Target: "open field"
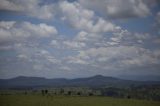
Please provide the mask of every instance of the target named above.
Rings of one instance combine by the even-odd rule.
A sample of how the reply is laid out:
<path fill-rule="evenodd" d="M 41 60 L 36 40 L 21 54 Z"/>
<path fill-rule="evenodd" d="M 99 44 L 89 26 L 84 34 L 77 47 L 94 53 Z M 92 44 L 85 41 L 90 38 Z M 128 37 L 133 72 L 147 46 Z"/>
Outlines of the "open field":
<path fill-rule="evenodd" d="M 0 98 L 0 105 L 3 106 L 160 106 L 160 102 L 156 101 L 139 100 L 129 99 L 122 99 L 107 97 L 103 97 L 93 96 L 89 97 L 71 96 L 51 96 L 33 95 L 1 95 Z"/>

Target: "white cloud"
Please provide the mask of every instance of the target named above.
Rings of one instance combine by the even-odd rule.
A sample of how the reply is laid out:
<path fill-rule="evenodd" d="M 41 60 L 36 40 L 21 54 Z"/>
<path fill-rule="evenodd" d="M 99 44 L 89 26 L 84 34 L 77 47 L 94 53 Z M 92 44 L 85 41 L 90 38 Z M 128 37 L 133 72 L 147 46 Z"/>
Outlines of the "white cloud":
<path fill-rule="evenodd" d="M 51 45 L 57 47 L 55 46 L 59 46 L 58 42 L 56 41 L 58 40 L 52 40 L 50 44 Z"/>
<path fill-rule="evenodd" d="M 25 30 L 27 30 L 32 33 L 36 35 L 38 35 L 44 37 L 51 36 L 52 34 L 55 35 L 57 34 L 57 31 L 55 27 L 44 24 L 46 23 L 41 23 L 37 25 L 29 23 L 30 22 L 25 22 L 22 24 L 22 28 Z"/>
<path fill-rule="evenodd" d="M 95 42 L 102 38 L 103 36 L 103 34 L 97 33 L 89 33 L 85 31 L 80 31 L 74 38 L 73 40 L 77 42 L 87 42 L 85 43 L 89 42 L 87 43 Z"/>
<path fill-rule="evenodd" d="M 155 50 L 154 53 L 155 58 L 159 59 L 160 57 L 160 48 L 159 50 Z"/>
<path fill-rule="evenodd" d="M 141 0 L 100 0 L 102 1 L 96 0 L 79 0 L 80 4 L 81 4 L 85 7 L 91 9 L 92 9 L 102 15 L 102 16 L 116 18 L 122 18 L 139 17 L 143 17 L 147 16 L 151 13 L 149 8 L 145 1 Z"/>
<path fill-rule="evenodd" d="M 15 12 L 19 12 L 22 14 L 29 15 L 27 16 L 35 17 L 41 19 L 51 19 L 61 11 L 58 10 L 61 9 L 62 9 L 63 12 L 67 12 L 69 11 L 71 13 L 66 13 L 71 16 L 72 16 L 74 20 L 69 20 L 73 23 L 75 21 L 80 21 L 80 24 L 82 25 L 77 25 L 77 27 L 83 26 L 83 24 L 87 24 L 85 25 L 89 27 L 94 23 L 87 21 L 89 20 L 93 17 L 94 13 L 93 11 L 98 12 L 98 14 L 101 14 L 101 16 L 116 18 L 120 18 L 137 17 L 143 17 L 147 16 L 151 13 L 150 10 L 149 5 L 153 4 L 157 4 L 155 0 L 151 0 L 155 2 L 152 2 L 148 0 L 101 0 L 101 2 L 98 1 L 100 0 L 80 0 L 72 2 L 69 3 L 67 0 L 63 0 L 57 1 L 61 3 L 59 3 L 56 2 L 48 4 L 41 0 L 1 0 L 0 6 L 0 10 L 5 10 Z M 64 19 L 69 18 L 65 16 L 61 19 Z M 84 7 L 90 9 L 92 10 L 90 10 L 84 9 Z M 83 18 L 81 19 L 77 18 L 80 17 L 83 16 Z M 80 12 L 82 14 L 77 16 L 78 15 Z M 60 5 L 60 8 L 59 8 L 59 4 L 61 4 Z M 75 15 L 72 14 L 74 13 Z"/>
<path fill-rule="evenodd" d="M 80 31 L 82 32 L 79 32 L 75 38 L 76 40 L 81 41 L 87 41 L 89 39 L 87 37 L 88 33 L 84 31 Z"/>
<path fill-rule="evenodd" d="M 49 55 L 50 53 L 49 52 L 45 50 L 41 50 L 40 53 L 42 55 Z"/>
<path fill-rule="evenodd" d="M 18 58 L 23 59 L 28 59 L 28 58 L 25 54 L 21 54 L 17 56 Z"/>
<path fill-rule="evenodd" d="M 131 32 L 127 30 L 123 29 L 120 27 L 116 27 L 114 32 L 103 34 L 93 33 L 89 33 L 85 31 L 81 31 L 74 37 L 73 41 L 80 42 L 84 42 L 88 48 L 94 47 L 98 46 L 96 47 L 105 47 L 119 45 L 139 45 L 143 43 L 148 41 L 151 37 L 152 36 L 148 33 L 137 33 Z"/>
<path fill-rule="evenodd" d="M 137 39 L 142 40 L 144 40 L 150 38 L 150 35 L 147 33 L 135 33 L 134 35 Z"/>
<path fill-rule="evenodd" d="M 107 44 L 111 46 L 120 44 L 117 42 L 107 42 Z"/>
<path fill-rule="evenodd" d="M 156 15 L 155 19 L 156 17 L 155 28 L 156 30 L 159 35 L 160 35 L 160 27 L 159 29 L 160 25 L 160 11 L 159 12 L 158 11 Z"/>
<path fill-rule="evenodd" d="M 67 63 L 73 64 L 77 64 L 86 65 L 88 64 L 88 62 L 78 57 L 79 56 L 75 57 L 70 56 L 65 59 Z"/>
<path fill-rule="evenodd" d="M 57 40 L 52 40 L 50 43 L 50 45 L 51 47 L 60 49 L 65 50 L 63 49 L 67 50 L 65 49 L 72 50 L 78 50 L 86 47 L 86 43 L 84 42 L 73 39 L 68 40 L 70 39 L 66 40 L 68 39 L 63 39 L 59 40 L 61 39 L 55 39 Z"/>
<path fill-rule="evenodd" d="M 16 22 L 15 21 L 11 21 L 5 22 L 7 21 L 1 21 L 0 24 L 0 28 L 9 29 L 12 27 L 13 27 L 13 26 Z"/>
<path fill-rule="evenodd" d="M 86 55 L 90 56 L 91 57 L 103 56 L 104 57 L 112 58 L 116 56 L 117 58 L 117 56 L 123 58 L 121 57 L 126 57 L 128 53 L 129 54 L 132 55 L 132 56 L 137 54 L 137 52 L 138 52 L 136 47 L 131 47 L 133 46 L 129 47 L 131 46 L 119 46 L 117 47 L 106 47 L 92 48 L 88 50 L 84 51 Z"/>
<path fill-rule="evenodd" d="M 71 26 L 77 29 L 82 30 L 89 32 L 96 33 L 100 33 L 113 31 L 115 29 L 115 25 L 110 22 L 107 21 L 102 18 L 98 17 L 97 18 L 93 11 L 89 10 L 84 8 L 77 2 L 70 3 L 66 1 L 63 2 L 60 2 L 60 8 L 64 17 L 63 19 L 67 21 Z"/>
<path fill-rule="evenodd" d="M 73 70 L 69 67 L 67 66 L 62 66 L 58 68 L 60 69 L 69 71 Z"/>
<path fill-rule="evenodd" d="M 158 23 L 160 24 L 160 12 L 158 12 L 156 18 Z"/>
<path fill-rule="evenodd" d="M 11 41 L 17 40 L 18 41 L 22 39 L 24 39 L 30 37 L 47 37 L 56 35 L 58 33 L 55 27 L 54 26 L 50 26 L 46 24 L 42 23 L 38 24 L 33 24 L 29 22 L 24 22 L 20 23 L 13 21 L 1 21 L 0 24 L 0 42 Z"/>
<path fill-rule="evenodd" d="M 56 64 L 60 64 L 61 61 L 56 58 L 52 52 L 52 55 L 49 51 L 45 50 L 41 49 L 43 50 L 39 49 L 41 50 L 37 50 L 40 51 L 35 55 L 38 56 L 39 59 L 43 59 L 43 61 L 47 61 L 47 63 Z"/>
<path fill-rule="evenodd" d="M 85 64 L 91 66 L 95 66 L 101 68 L 109 67 L 110 69 L 114 69 L 119 67 L 125 69 L 128 67 L 142 67 L 147 65 L 158 64 L 160 63 L 159 58 L 160 58 L 160 54 L 159 51 L 151 51 L 147 49 L 139 47 L 133 46 L 110 46 L 112 47 L 107 47 L 91 48 L 87 50 L 81 50 L 78 55 L 67 58 L 66 58 L 67 60 L 66 61 L 70 63 Z"/>
<path fill-rule="evenodd" d="M 0 50 L 11 50 L 13 48 L 12 45 L 2 45 L 4 46 L 0 46 Z"/>
<path fill-rule="evenodd" d="M 153 39 L 153 43 L 160 44 L 160 38 L 158 38 L 154 40 Z"/>
<path fill-rule="evenodd" d="M 115 42 L 119 42 L 120 40 L 120 39 L 116 37 L 114 37 L 110 38 L 110 39 Z"/>
<path fill-rule="evenodd" d="M 33 69 L 36 70 L 40 70 L 44 69 L 44 66 L 41 64 L 35 64 L 34 66 L 33 64 Z"/>
<path fill-rule="evenodd" d="M 63 44 L 66 48 L 75 49 L 80 49 L 86 46 L 87 45 L 83 42 L 71 41 L 64 41 Z"/>
<path fill-rule="evenodd" d="M 148 40 L 152 37 L 149 33 L 145 33 L 131 32 L 127 30 L 123 29 L 120 29 L 119 31 L 112 33 L 112 35 L 110 39 L 111 41 L 109 42 L 112 42 L 122 44 L 141 44 Z"/>
<path fill-rule="evenodd" d="M 71 2 L 65 0 L 57 1 L 59 3 L 53 4 L 55 3 L 45 4 L 40 1 L 36 0 L 3 0 L 0 5 L 0 10 L 12 11 L 19 14 L 19 12 L 28 16 L 34 17 L 42 19 L 51 19 L 54 17 L 56 10 L 58 13 L 58 22 L 55 23 L 59 25 L 59 21 L 63 21 L 67 23 L 60 23 L 60 27 L 64 27 L 59 31 L 64 31 L 62 36 L 55 36 L 59 33 L 54 26 L 44 23 L 34 24 L 30 22 L 2 21 L 0 21 L 0 45 L 0 50 L 7 51 L 5 55 L 10 55 L 7 50 L 13 50 L 12 56 L 7 56 L 12 58 L 7 60 L 5 56 L 1 56 L 0 60 L 7 65 L 4 66 L 10 68 L 10 64 L 16 67 L 20 69 L 20 68 L 16 66 L 18 64 L 21 68 L 23 67 L 28 67 L 26 70 L 33 68 L 33 70 L 45 70 L 49 71 L 53 69 L 55 73 L 60 72 L 61 74 L 67 70 L 69 73 L 84 74 L 80 71 L 83 70 L 85 74 L 89 71 L 96 74 L 102 71 L 105 73 L 114 73 L 114 70 L 125 70 L 131 67 L 142 67 L 158 65 L 160 64 L 160 53 L 157 43 L 158 45 L 160 41 L 157 36 L 156 41 L 150 34 L 146 33 L 131 32 L 117 25 L 110 21 L 110 17 L 117 18 L 144 17 L 150 14 L 149 8 L 144 0 L 100 0 L 102 1 L 94 0 L 82 0 Z M 65 31 L 68 24 L 69 24 L 73 32 L 74 33 L 79 32 L 73 36 L 75 37 L 64 35 Z M 160 23 L 159 19 L 160 15 L 158 11 L 156 18 L 157 24 Z M 9 64 L 7 64 L 3 61 L 3 57 Z M 154 42 L 154 45 L 150 44 Z M 22 67 L 21 64 L 25 64 Z M 15 62 L 11 62 L 11 60 Z"/>
<path fill-rule="evenodd" d="M 41 19 L 50 19 L 54 17 L 55 13 L 55 4 L 43 4 L 41 0 L 26 0 L 28 1 L 24 0 L 1 0 L 0 3 L 1 1 L 0 6 L 0 10 L 6 10 L 11 11 L 15 12 L 13 11 L 19 12 L 23 14 L 30 15 L 28 16 L 35 17 Z"/>

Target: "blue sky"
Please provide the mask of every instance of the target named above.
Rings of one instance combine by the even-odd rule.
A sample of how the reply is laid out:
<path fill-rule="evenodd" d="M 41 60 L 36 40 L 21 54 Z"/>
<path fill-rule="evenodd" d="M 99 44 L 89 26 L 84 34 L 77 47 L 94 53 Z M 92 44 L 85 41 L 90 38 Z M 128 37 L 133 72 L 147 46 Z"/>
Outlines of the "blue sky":
<path fill-rule="evenodd" d="M 158 0 L 101 0 L 101 2 L 98 0 L 54 0 L 56 1 L 48 0 L 1 0 L 0 3 L 0 78 L 10 78 L 18 76 L 37 76 L 51 78 L 57 78 L 61 77 L 70 78 L 85 77 L 99 74 L 107 76 L 138 75 L 160 75 L 160 4 Z"/>

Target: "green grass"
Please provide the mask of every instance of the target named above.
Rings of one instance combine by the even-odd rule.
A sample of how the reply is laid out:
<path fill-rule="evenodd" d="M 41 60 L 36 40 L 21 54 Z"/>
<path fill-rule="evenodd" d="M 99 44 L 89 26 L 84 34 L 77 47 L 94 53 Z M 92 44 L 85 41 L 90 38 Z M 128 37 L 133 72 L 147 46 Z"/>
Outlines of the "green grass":
<path fill-rule="evenodd" d="M 160 102 L 153 101 L 141 100 L 125 99 L 121 99 L 106 97 L 84 97 L 62 96 L 49 96 L 33 95 L 4 95 L 0 96 L 0 106 L 160 106 Z"/>

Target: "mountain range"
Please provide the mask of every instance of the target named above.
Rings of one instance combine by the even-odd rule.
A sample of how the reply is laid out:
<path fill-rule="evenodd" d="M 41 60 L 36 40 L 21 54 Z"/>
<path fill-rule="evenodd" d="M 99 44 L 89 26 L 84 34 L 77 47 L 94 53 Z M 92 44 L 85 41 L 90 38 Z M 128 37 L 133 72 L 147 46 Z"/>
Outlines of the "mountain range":
<path fill-rule="evenodd" d="M 98 75 L 94 76 L 85 78 L 67 79 L 63 78 L 49 79 L 41 77 L 30 77 L 20 76 L 15 78 L 7 79 L 0 79 L 0 87 L 1 89 L 8 88 L 32 88 L 49 87 L 103 87 L 108 86 L 121 87 L 128 86 L 149 85 L 160 85 L 160 81 L 140 81 L 126 80 L 118 78 L 106 76 Z"/>

